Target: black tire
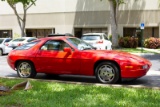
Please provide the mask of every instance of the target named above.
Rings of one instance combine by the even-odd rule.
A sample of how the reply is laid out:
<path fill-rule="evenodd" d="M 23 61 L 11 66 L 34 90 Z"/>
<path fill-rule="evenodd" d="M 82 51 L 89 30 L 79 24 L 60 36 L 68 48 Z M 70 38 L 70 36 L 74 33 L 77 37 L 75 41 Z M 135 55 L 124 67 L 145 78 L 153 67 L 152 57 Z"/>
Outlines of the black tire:
<path fill-rule="evenodd" d="M 20 61 L 17 65 L 16 70 L 17 68 L 17 75 L 22 78 L 34 78 L 36 75 L 37 74 L 35 70 L 34 66 L 31 62 L 27 61 Z"/>
<path fill-rule="evenodd" d="M 0 50 L 0 56 L 4 55 L 3 54 L 3 50 L 1 48 Z"/>
<path fill-rule="evenodd" d="M 111 62 L 103 62 L 101 63 L 96 67 L 95 71 L 96 79 L 100 82 L 106 84 L 113 84 L 118 82 L 120 78 L 120 72 L 116 64 L 115 64 Z"/>

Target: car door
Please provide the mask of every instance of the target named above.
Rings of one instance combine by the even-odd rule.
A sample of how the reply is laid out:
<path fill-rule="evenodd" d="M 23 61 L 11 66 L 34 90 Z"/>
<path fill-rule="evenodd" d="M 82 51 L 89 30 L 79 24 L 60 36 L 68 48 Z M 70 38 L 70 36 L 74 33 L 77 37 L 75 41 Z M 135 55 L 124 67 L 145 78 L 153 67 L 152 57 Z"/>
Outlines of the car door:
<path fill-rule="evenodd" d="M 63 50 L 64 47 L 71 47 L 68 44 L 61 40 L 50 40 L 48 41 L 42 46 L 37 55 L 38 56 L 36 56 L 39 67 L 37 68 L 40 68 L 40 71 L 48 73 L 63 74 L 78 74 L 80 66 L 80 56 L 78 52 L 71 51 L 73 52 L 69 53 L 65 52 Z"/>

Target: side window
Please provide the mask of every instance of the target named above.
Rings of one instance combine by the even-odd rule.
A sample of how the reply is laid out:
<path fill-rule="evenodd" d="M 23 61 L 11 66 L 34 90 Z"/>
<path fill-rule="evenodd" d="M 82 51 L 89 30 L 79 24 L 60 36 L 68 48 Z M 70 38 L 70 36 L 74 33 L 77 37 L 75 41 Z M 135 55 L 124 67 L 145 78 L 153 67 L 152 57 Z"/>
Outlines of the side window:
<path fill-rule="evenodd" d="M 27 42 L 30 42 L 37 39 L 33 38 L 30 38 L 32 39 L 28 39 Z"/>
<path fill-rule="evenodd" d="M 68 44 L 63 41 L 57 40 L 49 40 L 51 41 L 47 41 L 41 48 L 41 50 L 50 50 L 61 51 L 65 48 L 63 47 L 70 47 Z"/>
<path fill-rule="evenodd" d="M 61 42 L 60 48 L 61 52 L 65 47 L 70 47 L 71 49 L 70 44 L 69 46 L 66 42 L 62 41 Z"/>
<path fill-rule="evenodd" d="M 108 39 L 107 35 L 103 35 L 105 40 L 109 40 Z"/>
<path fill-rule="evenodd" d="M 60 48 L 60 42 L 59 41 L 55 41 L 51 40 L 53 41 L 48 41 L 45 45 L 47 46 L 47 50 L 59 50 Z"/>
<path fill-rule="evenodd" d="M 100 39 L 103 39 L 102 35 L 100 35 Z"/>
<path fill-rule="evenodd" d="M 7 40 L 4 42 L 8 42 L 12 40 L 10 39 L 6 39 Z"/>

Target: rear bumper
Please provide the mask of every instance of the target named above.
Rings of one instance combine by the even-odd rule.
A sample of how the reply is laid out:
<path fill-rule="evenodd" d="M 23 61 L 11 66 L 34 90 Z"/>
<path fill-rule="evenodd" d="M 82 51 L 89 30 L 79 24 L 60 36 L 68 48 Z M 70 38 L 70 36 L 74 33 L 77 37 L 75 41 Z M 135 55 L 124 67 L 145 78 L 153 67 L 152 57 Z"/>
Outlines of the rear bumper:
<path fill-rule="evenodd" d="M 96 44 L 92 46 L 97 48 L 97 50 L 112 50 L 111 46 L 107 46 L 103 44 L 98 44 L 100 45 Z"/>

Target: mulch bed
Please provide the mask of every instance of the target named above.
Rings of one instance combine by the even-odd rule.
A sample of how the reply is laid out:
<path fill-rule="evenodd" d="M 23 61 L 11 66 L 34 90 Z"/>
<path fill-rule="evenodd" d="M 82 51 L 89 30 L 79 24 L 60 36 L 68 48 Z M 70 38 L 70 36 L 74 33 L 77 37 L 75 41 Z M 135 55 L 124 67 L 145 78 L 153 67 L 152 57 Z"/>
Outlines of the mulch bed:
<path fill-rule="evenodd" d="M 5 86 L 1 84 L 0 85 L 0 96 L 2 96 L 6 95 L 10 93 L 10 88 Z"/>
<path fill-rule="evenodd" d="M 10 88 L 6 86 L 4 86 L 4 85 L 0 83 L 0 96 L 2 96 L 10 94 L 12 92 L 14 91 L 12 90 L 26 90 L 24 91 L 31 89 L 32 87 L 32 86 L 29 81 L 25 81 L 20 83 L 14 85 L 14 86 Z"/>

